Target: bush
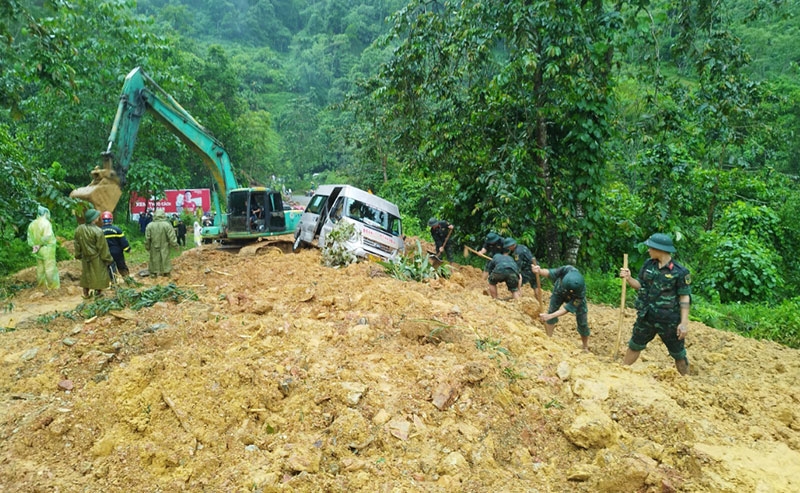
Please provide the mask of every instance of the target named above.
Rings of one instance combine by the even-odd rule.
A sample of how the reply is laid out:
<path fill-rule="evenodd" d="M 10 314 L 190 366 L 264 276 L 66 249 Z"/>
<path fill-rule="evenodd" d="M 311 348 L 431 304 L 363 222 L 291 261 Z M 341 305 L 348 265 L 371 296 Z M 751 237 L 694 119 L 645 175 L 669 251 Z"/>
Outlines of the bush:
<path fill-rule="evenodd" d="M 378 262 L 390 276 L 400 280 L 407 281 L 411 280 L 421 282 L 431 279 L 444 278 L 449 278 L 451 273 L 449 265 L 445 264 L 441 264 L 435 267 L 429 260 L 429 256 L 423 252 L 420 242 L 416 240 L 416 253 L 409 257 L 401 256 L 385 261 Z"/>
<path fill-rule="evenodd" d="M 346 244 L 349 239 L 357 234 L 354 225 L 348 221 L 340 220 L 327 235 L 325 239 L 325 245 L 322 250 L 322 260 L 324 265 L 330 267 L 339 267 L 346 266 L 358 260 L 355 254 L 347 248 Z"/>

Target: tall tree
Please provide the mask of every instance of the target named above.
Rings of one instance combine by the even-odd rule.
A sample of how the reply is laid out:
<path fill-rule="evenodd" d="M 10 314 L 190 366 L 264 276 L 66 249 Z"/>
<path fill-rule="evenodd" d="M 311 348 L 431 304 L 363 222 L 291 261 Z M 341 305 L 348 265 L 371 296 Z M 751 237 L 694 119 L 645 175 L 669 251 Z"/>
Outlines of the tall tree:
<path fill-rule="evenodd" d="M 465 231 L 478 232 L 488 227 L 529 240 L 541 240 L 536 249 L 551 261 L 561 259 L 574 260 L 583 234 L 589 231 L 605 175 L 604 142 L 609 136 L 613 111 L 610 73 L 618 11 L 606 11 L 601 1 L 577 3 L 567 0 L 490 2 L 466 1 L 455 4 L 414 0 L 394 17 L 394 29 L 385 41 L 397 43 L 396 55 L 382 67 L 373 95 L 383 103 L 385 113 L 401 121 L 383 129 L 392 138 L 394 151 L 407 166 L 422 167 L 454 179 L 452 217 Z M 372 145 L 364 138 L 363 146 Z"/>

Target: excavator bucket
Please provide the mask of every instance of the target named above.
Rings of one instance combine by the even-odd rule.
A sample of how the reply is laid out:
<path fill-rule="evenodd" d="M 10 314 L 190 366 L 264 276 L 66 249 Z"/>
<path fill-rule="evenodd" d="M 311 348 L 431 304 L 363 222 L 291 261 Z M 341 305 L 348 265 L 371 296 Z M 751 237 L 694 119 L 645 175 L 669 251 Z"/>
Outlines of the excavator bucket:
<path fill-rule="evenodd" d="M 91 171 L 92 181 L 89 185 L 73 190 L 69 197 L 85 200 L 93 204 L 98 211 L 114 211 L 121 194 L 120 181 L 116 173 L 113 169 L 110 157 L 104 158 L 104 168 L 96 167 Z"/>

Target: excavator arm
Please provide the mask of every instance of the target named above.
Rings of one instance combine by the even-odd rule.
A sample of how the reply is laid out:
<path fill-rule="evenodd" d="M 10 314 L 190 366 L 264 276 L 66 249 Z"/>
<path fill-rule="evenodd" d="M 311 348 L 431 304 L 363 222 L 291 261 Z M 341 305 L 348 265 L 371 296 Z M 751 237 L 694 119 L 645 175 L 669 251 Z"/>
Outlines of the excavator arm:
<path fill-rule="evenodd" d="M 217 185 L 217 192 L 225 197 L 228 191 L 238 187 L 229 157 L 223 146 L 178 103 L 138 67 L 126 75 L 116 115 L 108 141 L 107 149 L 102 153 L 103 167 L 96 167 L 92 172 L 92 183 L 75 190 L 69 196 L 90 201 L 100 210 L 113 211 L 121 195 L 121 187 L 125 185 L 127 172 L 130 166 L 140 123 L 145 113 L 149 112 L 183 142 L 201 156 Z"/>

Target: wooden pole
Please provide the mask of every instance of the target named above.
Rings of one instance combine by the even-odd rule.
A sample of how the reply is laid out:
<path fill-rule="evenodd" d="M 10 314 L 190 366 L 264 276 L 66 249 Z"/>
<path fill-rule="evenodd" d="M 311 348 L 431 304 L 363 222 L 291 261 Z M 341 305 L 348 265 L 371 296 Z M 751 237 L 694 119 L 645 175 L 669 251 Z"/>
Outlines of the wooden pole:
<path fill-rule="evenodd" d="M 617 338 L 611 357 L 612 361 L 617 357 L 621 341 L 621 337 L 623 324 L 626 296 L 627 280 L 622 278 L 622 290 L 620 308 L 620 312 Z M 623 268 L 628 269 L 628 254 L 626 253 L 623 257 Z"/>
<path fill-rule="evenodd" d="M 541 280 L 539 272 L 535 273 L 536 285 L 536 293 L 540 311 L 544 309 L 542 305 L 542 301 Z M 538 263 L 534 257 L 533 260 L 533 265 L 538 265 Z"/>

